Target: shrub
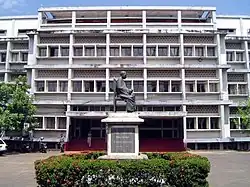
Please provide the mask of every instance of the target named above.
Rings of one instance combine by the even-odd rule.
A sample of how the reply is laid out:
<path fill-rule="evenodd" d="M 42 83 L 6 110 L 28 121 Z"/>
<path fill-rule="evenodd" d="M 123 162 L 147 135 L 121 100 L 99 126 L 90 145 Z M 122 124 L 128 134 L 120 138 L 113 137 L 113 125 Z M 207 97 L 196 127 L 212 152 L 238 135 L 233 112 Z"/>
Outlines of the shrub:
<path fill-rule="evenodd" d="M 35 162 L 36 178 L 38 184 L 42 187 L 66 187 L 89 186 L 115 186 L 119 187 L 126 186 L 157 186 L 186 187 L 207 187 L 208 185 L 206 179 L 210 170 L 210 165 L 207 158 L 185 152 L 183 153 L 146 153 L 150 159 L 146 160 L 97 160 L 98 157 L 105 154 L 102 152 L 93 152 L 89 153 L 55 156 L 53 156 L 44 160 L 39 160 Z"/>

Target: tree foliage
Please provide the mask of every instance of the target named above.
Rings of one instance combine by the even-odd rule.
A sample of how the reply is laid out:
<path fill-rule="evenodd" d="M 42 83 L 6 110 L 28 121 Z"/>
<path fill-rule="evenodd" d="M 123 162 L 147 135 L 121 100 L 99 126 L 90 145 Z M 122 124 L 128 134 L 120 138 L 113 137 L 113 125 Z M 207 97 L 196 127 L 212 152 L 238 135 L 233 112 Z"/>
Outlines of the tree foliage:
<path fill-rule="evenodd" d="M 29 128 L 31 129 L 35 127 L 36 117 L 35 119 L 34 115 L 36 112 L 36 108 L 33 104 L 33 98 L 29 93 L 28 91 L 30 87 L 27 83 L 27 79 L 23 76 L 19 76 L 15 81 L 15 83 L 0 83 L 0 130 L 3 131 L 13 130 L 14 131 L 19 131 L 19 132 L 23 130 L 26 123 L 29 124 Z"/>
<path fill-rule="evenodd" d="M 250 98 L 247 99 L 249 100 L 247 100 L 241 104 L 238 108 L 238 111 L 237 112 L 239 116 L 241 119 L 241 121 L 239 125 L 239 122 L 238 121 L 238 125 L 242 126 L 241 127 L 242 130 L 245 130 L 244 132 L 248 132 L 250 131 L 245 131 L 250 129 Z"/>

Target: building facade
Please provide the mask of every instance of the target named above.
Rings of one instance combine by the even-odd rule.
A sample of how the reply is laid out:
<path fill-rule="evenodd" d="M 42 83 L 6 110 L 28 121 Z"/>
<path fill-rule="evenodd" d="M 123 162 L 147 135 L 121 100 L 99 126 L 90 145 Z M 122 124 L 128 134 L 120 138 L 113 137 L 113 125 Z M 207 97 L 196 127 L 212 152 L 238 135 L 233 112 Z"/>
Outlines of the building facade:
<path fill-rule="evenodd" d="M 209 7 L 70 7 L 66 8 L 42 8 L 38 10 L 38 16 L 29 17 L 1 18 L 0 22 L 4 20 L 9 27 L 2 30 L 1 43 L 1 68 L 2 81 L 12 81 L 14 76 L 26 73 L 31 87 L 31 93 L 35 95 L 39 128 L 34 131 L 34 138 L 44 137 L 47 142 L 57 143 L 62 133 L 67 137 L 67 150 L 105 149 L 106 127 L 100 121 L 107 116 L 107 112 L 113 112 L 113 92 L 112 84 L 113 78 L 119 76 L 120 70 L 126 70 L 128 77 L 126 83 L 135 92 L 139 116 L 145 119 L 145 123 L 141 125 L 139 131 L 141 151 L 159 151 L 176 150 L 184 148 L 184 142 L 192 149 L 233 149 L 242 147 L 248 148 L 250 141 L 246 134 L 242 134 L 242 126 L 235 125 L 235 119 L 241 122 L 236 113 L 239 102 L 246 100 L 250 94 L 249 60 L 250 34 L 248 26 L 250 22 L 250 17 L 236 16 L 216 16 L 216 8 Z M 90 131 L 93 145 L 89 148 L 87 144 L 87 138 Z M 119 102 L 117 110 L 125 111 L 125 102 Z"/>

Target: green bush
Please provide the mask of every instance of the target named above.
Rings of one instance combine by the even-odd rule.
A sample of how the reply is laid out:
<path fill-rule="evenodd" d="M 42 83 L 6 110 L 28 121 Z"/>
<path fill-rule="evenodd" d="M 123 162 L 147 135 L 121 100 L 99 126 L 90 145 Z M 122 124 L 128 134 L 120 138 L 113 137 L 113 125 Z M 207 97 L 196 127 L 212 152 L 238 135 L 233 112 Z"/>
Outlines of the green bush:
<path fill-rule="evenodd" d="M 100 186 L 115 186 L 119 187 L 126 186 L 156 186 L 179 187 L 207 187 L 208 183 L 206 179 L 210 170 L 210 164 L 207 158 L 185 152 L 183 153 L 146 153 L 150 159 L 146 160 L 97 160 L 98 157 L 105 154 L 102 152 L 89 153 L 55 156 L 54 156 L 44 160 L 39 160 L 35 162 L 36 179 L 38 184 L 42 187 L 64 187 L 91 186 L 95 187 Z"/>

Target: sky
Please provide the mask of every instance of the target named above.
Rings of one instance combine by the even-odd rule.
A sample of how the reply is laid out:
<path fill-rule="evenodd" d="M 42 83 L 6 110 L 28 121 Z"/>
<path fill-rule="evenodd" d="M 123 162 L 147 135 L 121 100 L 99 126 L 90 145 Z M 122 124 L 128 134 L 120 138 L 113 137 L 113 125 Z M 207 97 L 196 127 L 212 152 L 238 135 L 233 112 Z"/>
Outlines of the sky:
<path fill-rule="evenodd" d="M 215 6 L 217 9 L 217 14 L 232 15 L 250 15 L 250 0 L 87 0 L 44 0 L 0 0 L 0 16 L 23 15 L 37 15 L 38 8 L 43 7 L 51 7 L 74 6 L 151 6 L 209 6 Z"/>

